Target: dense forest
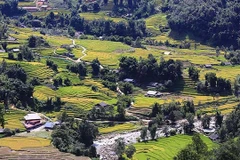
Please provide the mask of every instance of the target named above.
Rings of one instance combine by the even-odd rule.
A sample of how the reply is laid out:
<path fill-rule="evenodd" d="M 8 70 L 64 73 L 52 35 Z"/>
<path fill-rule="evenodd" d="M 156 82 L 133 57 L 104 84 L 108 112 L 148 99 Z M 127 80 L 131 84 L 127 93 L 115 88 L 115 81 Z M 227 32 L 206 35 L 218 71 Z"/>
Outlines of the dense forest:
<path fill-rule="evenodd" d="M 196 36 L 201 37 L 203 40 L 208 41 L 212 44 L 222 46 L 220 45 L 228 46 L 228 47 L 232 45 L 236 48 L 240 46 L 240 42 L 239 35 L 240 37 L 239 27 L 240 19 L 239 21 L 240 11 L 240 1 L 230 0 L 181 0 L 183 1 L 175 0 L 170 0 L 165 2 L 162 8 L 162 11 L 170 13 L 168 21 L 170 26 L 172 30 L 182 33 L 188 33 L 188 32 L 192 33 Z"/>

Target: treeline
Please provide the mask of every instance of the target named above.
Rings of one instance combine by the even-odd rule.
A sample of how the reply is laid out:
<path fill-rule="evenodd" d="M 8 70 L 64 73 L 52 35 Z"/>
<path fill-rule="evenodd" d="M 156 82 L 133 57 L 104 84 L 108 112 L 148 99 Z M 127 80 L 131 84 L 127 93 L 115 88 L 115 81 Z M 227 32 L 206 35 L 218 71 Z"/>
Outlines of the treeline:
<path fill-rule="evenodd" d="M 171 59 L 166 61 L 162 58 L 159 64 L 152 54 L 149 54 L 147 59 L 140 58 L 139 60 L 133 57 L 124 57 L 120 58 L 120 65 L 119 63 L 120 70 L 119 74 L 121 79 L 127 78 L 131 78 L 135 79 L 140 82 L 152 82 L 156 81 L 157 82 L 161 82 L 171 84 L 178 80 L 182 77 L 182 64 L 179 60 L 175 61 Z"/>
<path fill-rule="evenodd" d="M 238 105 L 234 111 L 227 116 L 226 120 L 222 123 L 218 123 L 219 128 L 218 129 L 218 134 L 221 143 L 217 146 L 211 150 L 208 150 L 208 148 L 206 144 L 201 140 L 199 135 L 196 134 L 192 137 L 193 141 L 190 145 L 188 145 L 178 153 L 176 157 L 174 157 L 174 160 L 203 160 L 201 159 L 210 160 L 238 160 L 240 155 L 240 141 L 239 136 L 240 136 L 239 132 L 240 114 L 240 105 Z M 223 120 L 223 116 L 219 116 L 219 113 L 215 114 L 217 124 L 219 117 L 220 117 L 221 122 Z"/>
<path fill-rule="evenodd" d="M 29 83 L 27 81 L 27 75 L 25 71 L 18 65 L 16 65 L 8 66 L 6 62 L 2 61 L 0 65 L 0 101 L 3 101 L 4 103 L 5 108 L 8 109 L 10 104 L 19 105 L 24 107 L 31 106 L 33 103 L 33 98 L 32 100 L 33 92 L 33 86 Z"/>
<path fill-rule="evenodd" d="M 127 13 L 127 18 L 137 19 L 146 18 L 155 13 L 156 13 L 155 6 L 155 1 L 151 0 L 148 1 L 144 0 L 114 0 L 114 5 L 112 10 L 115 15 L 119 16 L 126 15 Z"/>
<path fill-rule="evenodd" d="M 80 122 L 75 120 L 67 115 L 64 111 L 59 120 L 64 123 L 63 124 L 56 128 L 52 133 L 52 144 L 58 149 L 62 152 L 66 152 L 74 154 L 78 156 L 98 157 L 97 156 L 96 149 L 93 145 L 93 142 L 98 134 L 98 128 L 92 123 L 85 121 Z"/>
<path fill-rule="evenodd" d="M 5 0 L 5 3 L 1 4 L 0 5 L 0 10 L 3 15 L 8 16 L 16 16 L 21 15 L 26 13 L 26 11 L 18 8 L 18 0 Z"/>
<path fill-rule="evenodd" d="M 222 45 L 227 46 L 234 45 L 235 48 L 240 47 L 239 39 L 240 33 L 239 34 L 240 12 L 240 2 L 231 0 L 214 0 L 210 1 L 202 0 L 186 0 L 178 1 L 174 0 L 166 1 L 162 8 L 162 11 L 171 13 L 170 14 L 168 21 L 170 28 L 175 31 L 182 33 L 190 32 L 206 41 L 210 41 L 213 45 Z"/>
<path fill-rule="evenodd" d="M 143 37 L 147 35 L 146 27 L 145 22 L 141 20 L 137 21 L 135 20 L 125 21 L 115 22 L 111 20 L 99 19 L 101 20 L 86 20 L 80 16 L 78 12 L 75 10 L 70 14 L 60 14 L 56 15 L 52 12 L 50 12 L 48 16 L 47 16 L 43 19 L 29 15 L 20 19 L 20 22 L 29 25 L 33 27 L 39 27 L 51 29 L 56 28 L 69 29 L 67 28 L 71 27 L 75 30 L 87 34 L 98 36 L 111 36 L 130 37 L 135 39 L 138 37 Z M 73 35 L 71 28 L 68 30 L 71 31 L 71 35 Z"/>
<path fill-rule="evenodd" d="M 240 118 L 240 105 L 238 105 L 234 111 L 228 115 L 226 119 L 223 123 L 221 127 L 218 132 L 219 133 L 219 137 L 221 141 L 225 141 L 233 138 L 238 137 L 240 136 L 239 130 Z"/>
<path fill-rule="evenodd" d="M 227 79 L 221 77 L 217 77 L 215 73 L 210 72 L 205 75 L 205 82 L 199 82 L 197 85 L 197 91 L 201 93 L 217 93 L 226 95 L 228 94 L 232 94 L 232 90 L 231 81 Z"/>

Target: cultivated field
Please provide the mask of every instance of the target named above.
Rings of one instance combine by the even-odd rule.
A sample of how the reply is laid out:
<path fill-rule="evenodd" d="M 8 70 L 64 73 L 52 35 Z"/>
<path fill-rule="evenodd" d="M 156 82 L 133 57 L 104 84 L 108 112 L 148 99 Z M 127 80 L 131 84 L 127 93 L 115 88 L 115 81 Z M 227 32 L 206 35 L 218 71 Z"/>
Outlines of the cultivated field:
<path fill-rule="evenodd" d="M 114 132 L 117 132 L 130 131 L 138 128 L 136 124 L 130 123 L 126 123 L 122 124 L 117 124 L 111 127 L 101 128 L 99 128 L 99 132 L 102 134 L 106 134 Z"/>
<path fill-rule="evenodd" d="M 0 146 L 3 146 L 8 147 L 14 150 L 20 150 L 24 148 L 41 147 L 49 146 L 50 144 L 50 140 L 41 138 L 25 137 L 8 137 L 6 138 L 2 138 L 0 141 Z"/>
<path fill-rule="evenodd" d="M 150 141 L 146 143 L 143 142 L 135 144 L 134 146 L 135 146 L 137 151 L 134 155 L 134 159 L 139 160 L 147 160 L 145 159 L 154 160 L 158 160 L 160 159 L 169 160 L 173 159 L 174 155 L 175 157 L 179 151 L 184 148 L 189 144 L 190 144 L 192 140 L 191 138 L 193 137 L 186 135 L 178 135 L 167 138 L 161 138 L 156 141 Z M 208 138 L 204 136 L 201 136 L 202 140 L 207 144 L 209 150 L 213 149 L 217 145 L 214 143 Z"/>
<path fill-rule="evenodd" d="M 4 116 L 6 122 L 5 123 L 5 128 L 8 128 L 13 130 L 15 129 L 19 129 L 20 131 L 24 131 L 25 129 L 25 128 L 21 122 L 26 114 L 26 112 L 18 110 L 12 109 L 9 110 L 9 112 L 8 110 Z"/>

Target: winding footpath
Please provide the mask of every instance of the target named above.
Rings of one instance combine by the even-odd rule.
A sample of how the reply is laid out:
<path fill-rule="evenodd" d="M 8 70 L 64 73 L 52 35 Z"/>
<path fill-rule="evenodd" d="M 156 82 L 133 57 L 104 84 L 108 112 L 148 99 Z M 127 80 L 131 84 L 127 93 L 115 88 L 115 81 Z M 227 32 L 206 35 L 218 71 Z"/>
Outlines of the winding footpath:
<path fill-rule="evenodd" d="M 55 56 L 56 54 L 59 58 L 64 59 L 77 63 L 81 62 L 81 61 L 87 54 L 86 53 L 87 49 L 84 47 L 80 45 L 77 45 L 82 48 L 82 52 L 83 56 L 82 56 L 76 60 L 74 60 L 71 58 L 66 56 L 60 55 L 56 53 L 56 49 L 54 49 L 54 52 L 53 50 Z M 77 46 L 74 39 L 69 39 L 72 41 L 72 45 L 74 45 L 74 47 Z"/>

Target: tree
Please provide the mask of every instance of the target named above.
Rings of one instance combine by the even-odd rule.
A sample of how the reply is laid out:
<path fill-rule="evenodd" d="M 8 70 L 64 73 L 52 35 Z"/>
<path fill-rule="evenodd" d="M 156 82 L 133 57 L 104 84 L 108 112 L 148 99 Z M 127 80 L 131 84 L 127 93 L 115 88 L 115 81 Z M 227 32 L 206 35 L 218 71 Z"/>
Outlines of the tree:
<path fill-rule="evenodd" d="M 160 113 L 161 114 L 162 113 L 161 108 L 159 103 L 155 103 L 154 105 L 152 105 L 151 109 L 152 107 L 152 111 L 151 115 L 152 117 L 156 117 L 158 113 L 159 114 Z"/>
<path fill-rule="evenodd" d="M 153 125 L 152 125 L 149 129 L 152 140 L 154 140 L 156 135 L 157 127 L 157 125 L 155 124 Z"/>
<path fill-rule="evenodd" d="M 13 60 L 14 60 L 14 54 L 11 52 L 9 52 L 8 55 L 8 59 Z"/>
<path fill-rule="evenodd" d="M 215 122 L 216 127 L 221 127 L 222 125 L 223 119 L 223 115 L 221 115 L 221 114 L 218 110 L 215 115 L 216 123 Z"/>
<path fill-rule="evenodd" d="M 91 64 L 92 68 L 92 73 L 94 76 L 98 76 L 100 72 L 100 63 L 98 59 L 94 59 Z"/>
<path fill-rule="evenodd" d="M 194 114 L 190 113 L 187 113 L 186 118 L 188 122 L 188 127 L 190 133 L 194 127 Z"/>
<path fill-rule="evenodd" d="M 216 73 L 215 73 L 209 72 L 211 73 L 206 73 L 205 77 L 206 81 L 211 85 L 209 86 L 213 88 L 216 87 L 217 81 Z"/>
<path fill-rule="evenodd" d="M 132 158 L 132 157 L 136 151 L 136 149 L 133 145 L 129 145 L 126 150 L 125 152 L 128 158 Z"/>
<path fill-rule="evenodd" d="M 200 134 L 194 134 L 193 138 L 192 136 L 192 141 L 193 141 L 191 145 L 190 143 L 187 147 L 180 151 L 176 157 L 174 157 L 174 160 L 199 160 L 205 157 L 208 149 L 206 144 L 202 141 L 199 135 Z"/>
<path fill-rule="evenodd" d="M 211 117 L 206 114 L 202 117 L 202 124 L 203 128 L 209 128 L 210 124 Z"/>
<path fill-rule="evenodd" d="M 4 116 L 5 112 L 4 113 L 4 108 L 1 104 L 0 107 L 0 124 L 3 129 L 5 125 L 5 120 Z"/>
<path fill-rule="evenodd" d="M 6 51 L 7 51 L 7 47 L 8 43 L 4 41 L 2 44 L 2 48 Z"/>
<path fill-rule="evenodd" d="M 127 83 L 122 83 L 120 87 L 121 87 L 121 89 L 125 95 L 131 94 L 133 91 L 133 85 L 131 83 L 125 82 Z"/>
<path fill-rule="evenodd" d="M 147 127 L 143 127 L 141 131 L 141 135 L 140 136 L 143 141 L 145 141 L 147 134 Z"/>
<path fill-rule="evenodd" d="M 115 151 L 115 152 L 119 158 L 121 158 L 125 151 L 125 143 L 123 138 L 118 138 L 115 142 L 115 149 L 114 147 Z"/>
<path fill-rule="evenodd" d="M 69 78 L 65 78 L 67 79 L 64 79 L 64 84 L 67 86 L 71 86 L 71 82 Z"/>
<path fill-rule="evenodd" d="M 80 133 L 80 137 L 78 138 L 80 138 L 82 143 L 83 143 L 88 147 L 92 145 L 93 144 L 93 140 L 95 139 L 99 132 L 97 127 L 92 123 L 86 121 L 82 121 L 84 122 L 80 123 L 78 130 L 78 133 Z"/>
<path fill-rule="evenodd" d="M 199 78 L 199 73 L 200 71 L 196 68 L 192 66 L 188 68 L 188 72 L 189 76 L 192 80 L 197 81 Z"/>
<path fill-rule="evenodd" d="M 220 54 L 220 49 L 217 45 L 216 50 L 216 56 L 217 58 Z"/>
<path fill-rule="evenodd" d="M 33 48 L 35 48 L 37 45 L 37 37 L 35 36 L 30 36 L 28 40 L 28 47 Z"/>
<path fill-rule="evenodd" d="M 98 3 L 94 3 L 93 6 L 93 10 L 94 12 L 98 12 L 100 9 L 100 7 Z"/>

